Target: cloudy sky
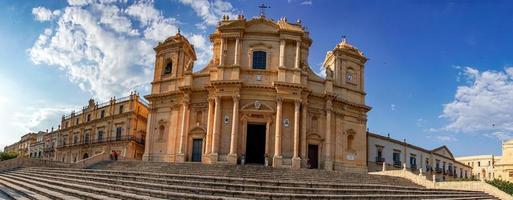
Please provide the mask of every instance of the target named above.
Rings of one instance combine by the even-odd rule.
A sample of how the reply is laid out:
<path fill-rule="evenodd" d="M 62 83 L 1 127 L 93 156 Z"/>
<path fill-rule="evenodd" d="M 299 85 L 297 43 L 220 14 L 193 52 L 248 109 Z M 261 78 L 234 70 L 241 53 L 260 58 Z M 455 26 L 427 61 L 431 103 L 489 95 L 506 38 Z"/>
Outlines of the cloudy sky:
<path fill-rule="evenodd" d="M 222 15 L 244 14 L 248 18 L 258 15 L 257 3 L 268 3 L 272 7 L 265 12 L 269 18 L 287 17 L 290 22 L 301 19 L 310 32 L 314 42 L 310 50 L 309 66 L 318 73 L 326 51 L 332 49 L 345 36 L 371 59 L 366 63 L 366 78 L 367 104 L 373 107 L 369 115 L 368 127 L 373 132 L 391 136 L 427 148 L 433 148 L 444 144 L 450 147 L 455 155 L 486 154 L 500 154 L 501 140 L 513 138 L 513 44 L 513 4 L 507 1 L 395 1 L 384 3 L 377 0 L 362 1 L 284 0 L 280 1 L 168 0 L 142 1 L 108 0 L 25 1 L 0 1 L 0 128 L 0 147 L 17 141 L 21 135 L 31 131 L 45 130 L 58 125 L 62 115 L 85 106 L 89 97 L 102 101 L 113 96 L 123 96 L 134 90 L 146 96 L 150 84 L 154 58 L 153 45 L 180 30 L 195 46 L 199 59 L 193 68 L 198 71 L 209 61 L 211 44 L 208 38 Z"/>

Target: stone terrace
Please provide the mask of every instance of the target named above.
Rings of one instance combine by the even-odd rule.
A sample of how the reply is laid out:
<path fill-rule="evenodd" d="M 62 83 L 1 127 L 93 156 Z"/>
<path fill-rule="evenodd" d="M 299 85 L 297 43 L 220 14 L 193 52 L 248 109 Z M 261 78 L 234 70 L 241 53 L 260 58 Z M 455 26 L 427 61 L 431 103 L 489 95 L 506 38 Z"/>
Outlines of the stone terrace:
<path fill-rule="evenodd" d="M 260 166 L 236 166 L 219 164 L 215 165 L 207 165 L 191 163 L 179 164 L 132 161 L 103 161 L 87 169 L 82 169 L 47 167 L 34 167 L 22 168 L 6 172 L 0 174 L 0 198 L 11 199 L 159 199 L 496 199 L 484 193 L 469 191 L 427 189 L 401 178 L 374 175 L 333 172 L 318 170 L 294 170 L 267 168 Z"/>

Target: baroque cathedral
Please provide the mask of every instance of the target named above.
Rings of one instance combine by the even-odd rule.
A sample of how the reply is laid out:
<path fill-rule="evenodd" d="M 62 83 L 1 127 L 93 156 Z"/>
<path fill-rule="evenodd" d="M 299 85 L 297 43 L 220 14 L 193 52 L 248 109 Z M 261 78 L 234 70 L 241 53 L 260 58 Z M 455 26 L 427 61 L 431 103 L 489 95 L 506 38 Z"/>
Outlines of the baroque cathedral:
<path fill-rule="evenodd" d="M 196 73 L 192 69 L 197 58 L 194 48 L 184 36 L 179 33 L 156 45 L 155 71 L 150 95 L 144 97 L 150 101 L 144 160 L 148 161 L 220 163 L 238 164 L 243 163 L 263 164 L 275 167 L 302 168 L 320 168 L 328 170 L 367 172 L 367 146 L 366 131 L 367 113 L 371 108 L 365 104 L 364 75 L 364 65 L 367 59 L 362 52 L 344 40 L 327 53 L 323 66 L 326 72 L 326 77 L 317 76 L 308 65 L 309 48 L 313 42 L 301 22 L 292 23 L 283 18 L 277 21 L 261 16 L 250 20 L 240 15 L 235 19 L 223 18 L 210 36 L 213 48 L 213 55 L 209 63 Z"/>

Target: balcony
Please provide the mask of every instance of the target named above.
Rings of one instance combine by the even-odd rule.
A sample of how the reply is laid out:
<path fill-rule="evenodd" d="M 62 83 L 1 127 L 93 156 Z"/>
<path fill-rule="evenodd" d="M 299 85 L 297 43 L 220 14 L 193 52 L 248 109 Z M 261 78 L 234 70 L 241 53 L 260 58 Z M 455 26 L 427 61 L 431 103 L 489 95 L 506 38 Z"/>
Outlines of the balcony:
<path fill-rule="evenodd" d="M 395 161 L 394 160 L 393 165 L 397 167 L 401 167 L 402 162 L 400 161 Z"/>
<path fill-rule="evenodd" d="M 101 138 L 100 138 L 92 140 L 80 141 L 70 144 L 63 143 L 65 144 L 59 143 L 56 148 L 73 147 L 71 146 L 89 145 L 106 143 L 122 141 L 129 142 L 133 141 L 134 142 L 141 145 L 144 145 L 144 138 L 139 138 L 132 136 L 123 136 L 119 137 Z"/>
<path fill-rule="evenodd" d="M 385 162 L 385 158 L 381 157 L 376 157 L 375 160 L 376 163 L 381 163 Z"/>
<path fill-rule="evenodd" d="M 440 174 L 441 173 L 444 171 L 442 168 L 436 167 L 435 172 Z"/>

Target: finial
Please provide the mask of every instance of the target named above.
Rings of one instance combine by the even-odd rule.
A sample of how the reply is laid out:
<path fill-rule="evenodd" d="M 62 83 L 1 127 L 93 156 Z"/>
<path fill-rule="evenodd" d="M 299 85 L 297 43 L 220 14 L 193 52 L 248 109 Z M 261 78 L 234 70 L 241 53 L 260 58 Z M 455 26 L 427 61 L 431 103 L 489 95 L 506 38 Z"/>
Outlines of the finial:
<path fill-rule="evenodd" d="M 346 35 L 342 35 L 342 42 L 343 44 L 347 44 L 347 36 Z"/>
<path fill-rule="evenodd" d="M 265 10 L 263 10 L 267 8 L 271 8 L 270 6 L 263 4 L 259 5 L 258 8 L 260 8 L 260 17 L 265 17 Z"/>
<path fill-rule="evenodd" d="M 180 27 L 178 27 L 177 34 L 178 35 L 180 35 L 181 31 Z"/>

